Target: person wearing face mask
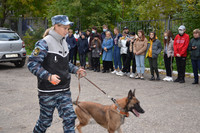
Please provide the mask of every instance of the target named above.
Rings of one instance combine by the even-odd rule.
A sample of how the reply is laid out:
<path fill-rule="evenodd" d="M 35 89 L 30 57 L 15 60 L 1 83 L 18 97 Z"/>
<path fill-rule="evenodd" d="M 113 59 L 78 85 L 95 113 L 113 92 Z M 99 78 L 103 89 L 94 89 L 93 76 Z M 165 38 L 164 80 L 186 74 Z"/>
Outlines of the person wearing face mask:
<path fill-rule="evenodd" d="M 173 37 L 173 33 L 169 30 L 170 31 L 166 31 L 164 34 L 164 41 L 163 39 L 164 45 L 164 60 L 166 71 L 166 77 L 162 80 L 165 81 L 173 81 L 172 74 L 172 68 L 173 70 L 172 66 L 174 58 L 174 53 L 173 44 L 174 42 Z"/>
<path fill-rule="evenodd" d="M 92 28 L 92 32 L 90 36 L 89 47 L 89 52 L 91 53 L 90 56 L 91 56 L 90 61 L 87 62 L 91 63 L 90 62 L 92 63 L 90 64 L 89 65 L 89 70 L 93 70 L 94 68 L 93 64 L 92 55 L 91 50 L 92 52 L 91 46 L 92 48 L 92 42 L 96 35 L 98 35 L 98 37 L 102 43 L 102 41 L 101 34 L 97 33 L 97 29 L 94 25 Z"/>
<path fill-rule="evenodd" d="M 186 29 L 184 25 L 181 25 L 178 29 L 179 33 L 178 36 L 177 34 L 174 40 L 174 54 L 176 61 L 177 68 L 178 74 L 178 76 L 176 80 L 174 80 L 174 82 L 185 83 L 185 68 L 186 64 L 187 50 L 189 44 L 190 38 L 189 40 L 189 35 L 185 33 Z"/>
<path fill-rule="evenodd" d="M 74 65 L 76 65 L 77 56 L 78 48 L 77 46 L 78 42 L 79 37 L 80 39 L 79 29 L 77 28 L 76 27 L 74 37 L 76 40 L 76 45 L 74 49 Z"/>
<path fill-rule="evenodd" d="M 103 33 L 102 31 L 101 36 L 102 40 L 104 40 L 106 36 L 105 32 L 106 34 L 106 31 L 110 31 L 111 33 L 112 38 L 113 37 L 113 33 L 109 30 L 107 25 L 103 25 Z"/>
<path fill-rule="evenodd" d="M 160 41 L 158 40 L 155 32 L 150 32 L 150 37 L 149 35 L 150 41 L 150 43 L 148 43 L 147 50 L 146 58 L 147 56 L 149 60 L 150 69 L 151 73 L 151 77 L 150 79 L 151 81 L 155 80 L 154 73 L 155 72 L 157 76 L 156 80 L 160 80 L 158 68 L 158 64 L 157 62 L 158 56 L 160 53 L 162 49 L 162 46 Z"/>
<path fill-rule="evenodd" d="M 199 82 L 198 69 L 200 73 L 200 31 L 199 29 L 195 29 L 193 32 L 193 36 L 194 38 L 190 41 L 189 45 L 188 50 L 191 51 L 191 60 L 193 69 L 194 77 L 194 82 L 191 84 L 198 84 Z"/>

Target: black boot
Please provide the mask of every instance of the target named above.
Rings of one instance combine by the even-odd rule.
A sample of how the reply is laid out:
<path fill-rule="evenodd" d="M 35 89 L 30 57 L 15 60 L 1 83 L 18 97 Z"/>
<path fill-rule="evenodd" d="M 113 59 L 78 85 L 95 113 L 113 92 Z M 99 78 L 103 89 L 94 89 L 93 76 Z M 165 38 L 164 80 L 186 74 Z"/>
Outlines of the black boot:
<path fill-rule="evenodd" d="M 181 80 L 178 78 L 173 81 L 175 82 L 179 82 Z"/>
<path fill-rule="evenodd" d="M 156 80 L 159 81 L 160 79 L 160 77 L 157 77 Z"/>
<path fill-rule="evenodd" d="M 105 73 L 107 71 L 103 69 L 102 72 L 103 73 Z"/>
<path fill-rule="evenodd" d="M 156 80 L 159 81 L 160 80 L 159 73 L 158 69 L 155 70 L 157 76 Z"/>
<path fill-rule="evenodd" d="M 156 80 L 155 79 L 154 75 L 153 74 L 150 79 L 150 81 Z"/>
<path fill-rule="evenodd" d="M 198 81 L 195 81 L 191 84 L 198 84 Z"/>
<path fill-rule="evenodd" d="M 178 82 L 181 83 L 185 83 L 185 81 L 186 80 L 182 79 Z"/>

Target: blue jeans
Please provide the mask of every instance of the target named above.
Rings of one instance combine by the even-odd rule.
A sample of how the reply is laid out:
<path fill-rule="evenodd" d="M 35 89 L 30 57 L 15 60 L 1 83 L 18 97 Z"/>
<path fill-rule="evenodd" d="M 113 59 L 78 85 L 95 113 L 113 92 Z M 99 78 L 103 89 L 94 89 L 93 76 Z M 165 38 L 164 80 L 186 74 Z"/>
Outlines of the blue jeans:
<path fill-rule="evenodd" d="M 200 60 L 191 60 L 192 62 L 193 71 L 194 75 L 195 82 L 197 82 L 198 84 L 199 78 L 198 73 L 198 69 L 200 73 Z"/>
<path fill-rule="evenodd" d="M 114 48 L 114 61 L 115 69 L 118 69 L 119 66 L 120 71 L 122 69 L 122 65 L 120 52 L 120 48 L 116 46 Z"/>
<path fill-rule="evenodd" d="M 53 119 L 53 113 L 55 109 L 56 108 L 57 108 L 59 115 L 59 117 L 63 119 L 63 127 L 64 133 L 75 133 L 75 129 L 74 131 L 75 126 L 75 122 L 76 116 L 74 111 L 72 102 L 71 97 L 71 93 L 70 91 L 67 91 L 63 92 L 59 92 L 54 94 L 48 95 L 50 94 L 43 94 L 39 95 L 40 114 L 39 118 L 34 128 L 33 133 L 45 133 L 47 128 L 50 127 L 51 123 Z"/>
<path fill-rule="evenodd" d="M 136 63 L 136 67 L 137 73 L 139 73 L 144 74 L 145 68 L 144 62 L 145 56 L 143 55 L 135 55 Z"/>

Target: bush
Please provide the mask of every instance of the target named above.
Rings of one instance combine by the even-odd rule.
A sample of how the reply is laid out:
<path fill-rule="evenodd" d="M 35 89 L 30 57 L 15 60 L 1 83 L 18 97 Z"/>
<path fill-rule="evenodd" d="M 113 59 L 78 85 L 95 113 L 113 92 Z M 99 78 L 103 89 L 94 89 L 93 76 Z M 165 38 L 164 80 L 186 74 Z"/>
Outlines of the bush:
<path fill-rule="evenodd" d="M 35 47 L 35 43 L 39 40 L 42 39 L 42 36 L 45 30 L 44 28 L 40 28 L 38 29 L 33 31 L 29 31 L 29 30 L 26 32 L 24 37 L 23 38 L 24 41 L 26 45 L 26 50 L 29 51 L 33 51 L 34 47 Z"/>

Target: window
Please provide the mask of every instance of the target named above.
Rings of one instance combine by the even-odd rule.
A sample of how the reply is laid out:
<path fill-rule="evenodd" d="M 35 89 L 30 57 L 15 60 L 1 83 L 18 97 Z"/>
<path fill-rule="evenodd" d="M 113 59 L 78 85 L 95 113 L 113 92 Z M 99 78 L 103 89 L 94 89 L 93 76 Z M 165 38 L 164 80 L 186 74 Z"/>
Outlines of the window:
<path fill-rule="evenodd" d="M 10 41 L 19 40 L 19 37 L 16 33 L 12 32 L 0 32 L 0 41 Z"/>

